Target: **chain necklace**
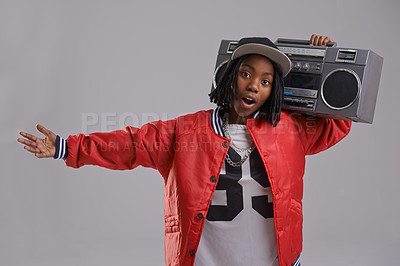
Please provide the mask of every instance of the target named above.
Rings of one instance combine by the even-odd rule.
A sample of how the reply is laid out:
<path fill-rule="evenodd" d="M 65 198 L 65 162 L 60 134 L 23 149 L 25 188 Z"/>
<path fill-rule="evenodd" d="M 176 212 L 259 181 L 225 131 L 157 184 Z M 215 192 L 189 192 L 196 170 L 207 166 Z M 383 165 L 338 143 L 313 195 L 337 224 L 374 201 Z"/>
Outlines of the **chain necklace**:
<path fill-rule="evenodd" d="M 231 137 L 229 133 L 228 126 L 228 115 L 225 115 L 223 121 L 223 128 L 224 132 L 227 137 L 227 138 L 231 139 L 231 146 L 235 151 L 239 153 L 246 152 L 239 162 L 236 162 L 232 161 L 228 153 L 227 152 L 225 160 L 229 163 L 227 164 L 231 165 L 233 167 L 238 167 L 242 165 L 247 159 L 250 155 L 255 146 L 254 145 L 254 140 L 248 147 L 242 148 L 240 148 L 236 146 L 233 142 Z"/>

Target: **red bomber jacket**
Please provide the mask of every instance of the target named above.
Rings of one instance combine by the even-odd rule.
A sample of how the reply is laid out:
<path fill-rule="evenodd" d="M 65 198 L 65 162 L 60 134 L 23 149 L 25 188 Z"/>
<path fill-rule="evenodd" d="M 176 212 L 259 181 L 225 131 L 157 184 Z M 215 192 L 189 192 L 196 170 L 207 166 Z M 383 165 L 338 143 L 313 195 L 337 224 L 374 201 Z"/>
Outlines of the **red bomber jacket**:
<path fill-rule="evenodd" d="M 65 161 L 67 165 L 76 168 L 86 165 L 98 165 L 106 168 L 123 170 L 132 169 L 140 165 L 157 169 L 164 179 L 165 184 L 164 203 L 165 231 L 165 255 L 166 265 L 190 266 L 194 264 L 196 252 L 200 240 L 205 218 L 218 181 L 219 174 L 231 141 L 217 134 L 211 124 L 211 110 L 179 117 L 173 120 L 152 122 L 145 125 L 140 128 L 128 127 L 124 129 L 107 133 L 80 134 L 68 137 L 68 155 Z M 292 265 L 302 250 L 302 213 L 303 177 L 305 166 L 305 155 L 315 154 L 332 146 L 348 134 L 352 122 L 310 117 L 282 112 L 280 122 L 275 128 L 266 122 L 256 118 L 247 120 L 247 126 L 263 161 L 271 186 L 273 197 L 274 220 L 276 231 L 279 261 L 281 265 Z"/>

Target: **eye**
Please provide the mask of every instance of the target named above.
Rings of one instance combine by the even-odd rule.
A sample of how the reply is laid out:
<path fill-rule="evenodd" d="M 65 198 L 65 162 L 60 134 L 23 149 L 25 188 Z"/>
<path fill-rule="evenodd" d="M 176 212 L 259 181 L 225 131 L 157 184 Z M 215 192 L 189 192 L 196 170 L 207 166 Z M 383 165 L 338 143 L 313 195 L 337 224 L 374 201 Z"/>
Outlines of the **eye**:
<path fill-rule="evenodd" d="M 249 78 L 250 76 L 251 75 L 247 72 L 244 72 L 243 70 L 242 75 L 244 78 Z"/>
<path fill-rule="evenodd" d="M 271 84 L 270 83 L 268 80 L 267 80 L 262 80 L 262 84 L 266 86 Z"/>

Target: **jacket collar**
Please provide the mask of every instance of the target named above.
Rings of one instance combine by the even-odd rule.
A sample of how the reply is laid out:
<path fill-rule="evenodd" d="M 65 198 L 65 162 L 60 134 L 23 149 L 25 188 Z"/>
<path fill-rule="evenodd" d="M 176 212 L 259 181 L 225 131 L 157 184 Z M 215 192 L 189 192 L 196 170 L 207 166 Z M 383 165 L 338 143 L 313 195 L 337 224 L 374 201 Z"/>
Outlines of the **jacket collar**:
<path fill-rule="evenodd" d="M 218 106 L 217 108 L 212 111 L 211 116 L 211 124 L 214 131 L 219 135 L 226 138 L 223 128 L 222 118 L 225 112 L 220 109 L 222 108 Z M 252 114 L 251 118 L 257 118 L 260 112 L 259 110 Z"/>

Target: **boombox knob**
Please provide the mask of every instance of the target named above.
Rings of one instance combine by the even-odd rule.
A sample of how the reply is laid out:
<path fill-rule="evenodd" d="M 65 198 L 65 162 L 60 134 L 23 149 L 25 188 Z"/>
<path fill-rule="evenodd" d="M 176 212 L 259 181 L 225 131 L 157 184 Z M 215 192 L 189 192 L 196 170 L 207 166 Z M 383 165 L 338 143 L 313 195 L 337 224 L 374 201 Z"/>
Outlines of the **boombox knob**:
<path fill-rule="evenodd" d="M 302 66 L 300 62 L 295 62 L 293 66 L 294 68 L 299 70 Z"/>
<path fill-rule="evenodd" d="M 310 64 L 309 63 L 305 63 L 303 66 L 303 70 L 309 70 L 310 68 Z"/>

